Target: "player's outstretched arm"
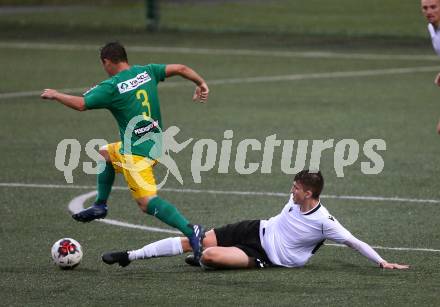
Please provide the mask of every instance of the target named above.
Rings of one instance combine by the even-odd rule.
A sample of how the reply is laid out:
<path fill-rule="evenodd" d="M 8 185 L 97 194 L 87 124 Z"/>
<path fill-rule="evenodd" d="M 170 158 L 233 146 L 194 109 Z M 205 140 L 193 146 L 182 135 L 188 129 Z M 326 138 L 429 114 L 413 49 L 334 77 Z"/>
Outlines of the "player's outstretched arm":
<path fill-rule="evenodd" d="M 353 236 L 343 243 L 344 244 L 358 251 L 358 252 L 372 261 L 378 264 L 381 268 L 386 269 L 408 269 L 409 265 L 400 264 L 394 263 L 389 263 L 385 260 L 368 244 L 358 239 Z"/>
<path fill-rule="evenodd" d="M 437 126 L 437 133 L 440 134 L 440 119 Z"/>
<path fill-rule="evenodd" d="M 166 77 L 170 77 L 172 76 L 179 75 L 187 79 L 192 81 L 196 84 L 196 88 L 193 96 L 193 100 L 203 103 L 207 101 L 209 93 L 209 88 L 207 84 L 203 78 L 196 72 L 190 68 L 185 65 L 179 64 L 168 64 L 166 67 Z"/>
<path fill-rule="evenodd" d="M 384 269 L 407 269 L 410 267 L 407 265 L 393 263 L 389 263 L 385 260 L 368 244 L 358 239 L 354 236 L 346 229 L 336 220 L 330 216 L 325 227 L 326 239 L 329 239 L 338 243 L 342 243 L 351 248 L 357 251 L 364 256 Z"/>
<path fill-rule="evenodd" d="M 45 89 L 41 95 L 42 100 L 43 99 L 56 100 L 70 108 L 80 111 L 82 111 L 86 110 L 84 98 L 79 96 L 75 96 L 62 93 L 59 92 L 53 89 Z"/>

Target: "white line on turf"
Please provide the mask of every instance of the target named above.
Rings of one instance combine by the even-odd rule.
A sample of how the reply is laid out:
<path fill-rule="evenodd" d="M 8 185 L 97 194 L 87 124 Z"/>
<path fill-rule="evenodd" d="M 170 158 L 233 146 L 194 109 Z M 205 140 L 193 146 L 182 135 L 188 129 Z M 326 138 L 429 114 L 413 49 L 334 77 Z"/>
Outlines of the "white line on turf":
<path fill-rule="evenodd" d="M 435 66 L 422 66 L 416 67 L 395 68 L 371 70 L 349 71 L 315 73 L 301 74 L 296 74 L 273 76 L 250 77 L 244 78 L 232 78 L 228 79 L 212 80 L 207 83 L 215 85 L 218 84 L 255 83 L 262 82 L 289 81 L 296 81 L 314 79 L 332 79 L 337 78 L 360 77 L 364 77 L 385 75 L 408 74 L 413 73 L 436 72 L 440 69 Z"/>
<path fill-rule="evenodd" d="M 284 81 L 295 81 L 319 79 L 332 79 L 339 78 L 362 77 L 389 75 L 411 74 L 415 73 L 436 72 L 440 69 L 435 66 L 421 66 L 417 67 L 394 68 L 371 70 L 349 71 L 329 72 L 316 73 L 296 74 L 269 76 L 262 76 L 237 78 L 219 79 L 209 80 L 207 84 L 214 85 L 221 85 L 247 83 L 275 82 Z M 41 91 L 33 90 L 35 91 L 12 92 L 6 93 L 0 93 L 0 99 L 7 99 L 37 96 L 41 95 Z M 168 82 L 161 85 L 161 87 L 170 87 L 185 86 L 188 84 L 184 82 Z M 74 88 L 60 89 L 60 91 L 70 93 L 86 91 L 86 87 L 82 88 Z"/>
<path fill-rule="evenodd" d="M 96 221 L 108 224 L 127 228 L 138 229 L 153 232 L 160 232 L 174 234 L 178 234 L 181 232 L 175 230 L 153 227 L 144 226 L 140 225 L 123 222 L 111 219 L 100 219 Z M 68 203 L 68 208 L 71 213 L 76 213 L 84 209 L 84 203 L 90 198 L 95 196 L 97 192 L 93 191 L 78 196 L 71 200 L 69 204 Z M 392 247 L 376 246 L 372 246 L 373 248 L 378 249 L 387 250 L 410 251 L 433 252 L 440 252 L 440 250 L 435 249 L 421 248 Z M 342 244 L 325 244 L 325 245 L 337 247 L 347 247 Z"/>
<path fill-rule="evenodd" d="M 0 93 L 0 99 L 9 99 L 16 98 L 31 97 L 36 96 L 34 97 L 39 97 L 42 92 L 42 90 L 34 90 L 32 91 L 13 92 L 5 93 Z M 84 92 L 87 88 L 83 87 L 85 88 L 70 88 L 60 89 L 61 92 L 68 93 L 75 93 Z"/>
<path fill-rule="evenodd" d="M 111 219 L 100 219 L 96 221 L 108 224 L 128 228 L 144 230 L 154 232 L 160 232 L 176 234 L 181 232 L 175 230 L 158 228 L 156 227 L 151 227 L 133 224 Z M 83 205 L 86 200 L 96 195 L 96 191 L 91 191 L 93 192 L 86 193 L 76 197 L 69 203 L 68 208 L 71 213 L 76 213 L 84 209 Z"/>
<path fill-rule="evenodd" d="M 143 53 L 148 52 L 152 53 L 185 54 L 190 54 L 216 56 L 247 56 L 270 57 L 297 58 L 321 58 L 367 60 L 391 60 L 414 61 L 438 61 L 438 56 L 430 55 L 386 54 L 356 53 L 322 52 L 324 51 L 297 51 L 263 50 L 235 49 L 222 49 L 200 48 L 161 46 L 132 46 L 128 45 L 126 49 L 130 52 L 139 52 Z M 48 43 L 26 42 L 0 42 L 0 48 L 17 49 L 52 50 L 65 51 L 91 51 L 96 52 L 101 46 L 89 44 L 78 45 L 74 44 Z"/>
<path fill-rule="evenodd" d="M 287 198 L 289 193 L 273 192 L 240 191 L 214 190 L 186 189 L 168 188 L 162 188 L 161 191 L 168 192 L 184 193 L 203 194 L 207 194 L 249 196 L 270 196 Z M 339 199 L 350 200 L 369 201 L 402 202 L 414 203 L 435 204 L 440 204 L 440 200 L 436 199 L 424 199 L 408 198 L 396 197 L 368 196 L 344 195 L 324 195 L 320 196 L 324 199 Z M 95 189 L 95 186 L 81 185 L 75 185 L 43 184 L 17 183 L 8 183 L 4 182 L 0 183 L 0 187 L 4 187 L 9 188 L 13 187 L 22 188 L 35 188 L 58 189 Z M 114 186 L 112 190 L 127 190 L 127 187 L 119 186 Z"/>

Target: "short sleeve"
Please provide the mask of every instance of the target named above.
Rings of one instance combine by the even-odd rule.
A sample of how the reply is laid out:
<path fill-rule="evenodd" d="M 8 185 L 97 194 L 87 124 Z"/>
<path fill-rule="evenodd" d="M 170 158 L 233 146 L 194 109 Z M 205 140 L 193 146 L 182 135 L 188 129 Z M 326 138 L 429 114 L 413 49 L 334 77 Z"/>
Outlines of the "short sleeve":
<path fill-rule="evenodd" d="M 323 227 L 323 231 L 325 238 L 333 241 L 338 243 L 342 243 L 342 244 L 352 237 L 352 234 L 337 221 L 333 216 L 329 215 L 328 220 L 324 223 Z"/>
<path fill-rule="evenodd" d="M 166 77 L 166 64 L 149 64 L 148 66 L 150 67 L 152 72 L 154 75 L 157 82 L 162 81 L 164 81 Z"/>
<path fill-rule="evenodd" d="M 87 109 L 92 109 L 107 108 L 111 105 L 113 97 L 114 87 L 109 83 L 104 83 L 104 82 L 91 89 L 84 94 L 85 105 Z"/>

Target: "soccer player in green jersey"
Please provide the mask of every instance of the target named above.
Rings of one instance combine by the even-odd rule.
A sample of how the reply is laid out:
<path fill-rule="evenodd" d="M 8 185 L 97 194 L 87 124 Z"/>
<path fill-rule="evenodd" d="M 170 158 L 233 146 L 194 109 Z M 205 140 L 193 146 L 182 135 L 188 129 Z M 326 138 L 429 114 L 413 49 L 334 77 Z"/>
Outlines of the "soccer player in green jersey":
<path fill-rule="evenodd" d="M 189 67 L 179 64 L 151 64 L 143 66 L 136 65 L 130 66 L 125 49 L 119 42 L 111 42 L 101 48 L 100 58 L 104 69 L 110 77 L 85 93 L 83 97 L 70 95 L 51 89 L 45 89 L 40 98 L 55 100 L 75 110 L 82 111 L 93 109 L 108 109 L 114 116 L 119 126 L 121 141 L 103 146 L 99 151 L 105 160 L 102 166 L 102 170 L 97 177 L 97 195 L 94 205 L 72 216 L 76 221 L 89 222 L 95 219 L 104 218 L 107 214 L 107 200 L 111 191 L 115 176 L 115 172 L 123 173 L 133 197 L 142 211 L 154 216 L 169 225 L 178 229 L 188 237 L 196 259 L 200 258 L 204 233 L 203 226 L 190 224 L 186 218 L 179 212 L 175 206 L 158 196 L 156 184 L 153 172 L 153 167 L 158 157 L 157 151 L 160 141 L 162 123 L 157 84 L 167 78 L 178 75 L 194 82 L 196 87 L 193 99 L 203 103 L 207 101 L 209 89 L 203 78 Z"/>

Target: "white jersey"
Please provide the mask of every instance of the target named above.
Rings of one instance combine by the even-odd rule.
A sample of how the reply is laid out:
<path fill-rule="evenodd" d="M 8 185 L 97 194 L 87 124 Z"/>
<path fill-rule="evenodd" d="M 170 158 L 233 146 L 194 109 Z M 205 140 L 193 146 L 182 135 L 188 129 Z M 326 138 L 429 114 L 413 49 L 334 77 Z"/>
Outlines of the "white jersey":
<path fill-rule="evenodd" d="M 322 244 L 324 240 L 329 239 L 338 243 L 356 240 L 349 231 L 344 228 L 327 210 L 320 202 L 317 206 L 308 212 L 301 212 L 299 205 L 295 204 L 291 195 L 289 201 L 285 206 L 280 214 L 267 220 L 261 220 L 260 225 L 260 241 L 268 257 L 273 264 L 288 267 L 298 267 L 304 265 Z"/>
<path fill-rule="evenodd" d="M 436 54 L 440 56 L 440 29 L 435 29 L 433 25 L 430 22 L 428 25 L 428 30 L 430 34 L 433 47 L 436 53 Z"/>

